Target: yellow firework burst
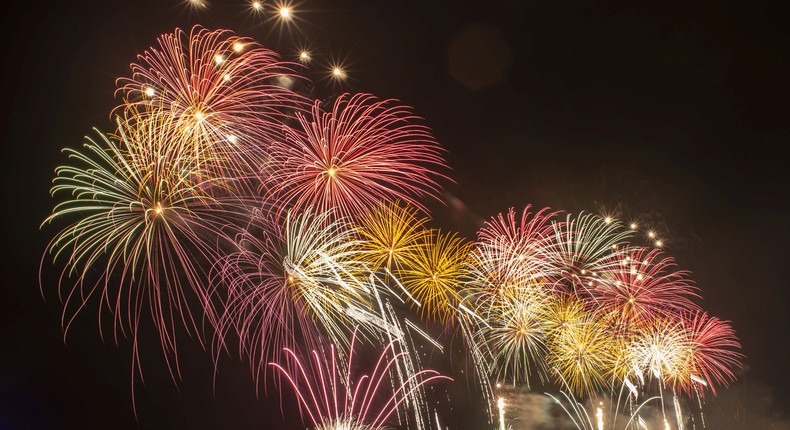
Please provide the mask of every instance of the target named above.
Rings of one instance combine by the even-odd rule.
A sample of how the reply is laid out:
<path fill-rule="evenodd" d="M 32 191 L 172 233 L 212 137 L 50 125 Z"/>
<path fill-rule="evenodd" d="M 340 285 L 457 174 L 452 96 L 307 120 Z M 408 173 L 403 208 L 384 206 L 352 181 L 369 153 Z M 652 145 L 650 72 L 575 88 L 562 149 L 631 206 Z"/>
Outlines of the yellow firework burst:
<path fill-rule="evenodd" d="M 590 313 L 585 303 L 574 296 L 563 294 L 552 295 L 547 302 L 545 315 L 546 323 L 546 336 L 549 341 L 565 336 L 572 332 L 580 330 L 586 324 L 590 323 Z"/>
<path fill-rule="evenodd" d="M 421 316 L 444 322 L 448 320 L 459 297 L 458 291 L 466 273 L 465 269 L 471 245 L 455 233 L 443 233 L 439 231 L 431 231 L 418 246 L 414 247 L 409 253 L 404 255 L 404 269 L 398 272 L 401 280 L 416 302 L 419 303 Z"/>
<path fill-rule="evenodd" d="M 616 345 L 606 324 L 593 314 L 587 314 L 587 318 L 572 325 L 566 325 L 565 329 L 558 332 L 552 339 L 549 345 L 549 363 L 567 384 L 570 390 L 579 395 L 589 394 L 604 387 L 616 357 Z"/>
<path fill-rule="evenodd" d="M 358 219 L 358 231 L 361 238 L 359 248 L 366 262 L 370 265 L 371 269 L 385 268 L 389 270 L 399 270 L 402 266 L 404 258 L 418 247 L 426 232 L 423 227 L 428 218 L 423 217 L 416 208 L 405 206 L 397 202 L 383 202 L 362 215 Z"/>

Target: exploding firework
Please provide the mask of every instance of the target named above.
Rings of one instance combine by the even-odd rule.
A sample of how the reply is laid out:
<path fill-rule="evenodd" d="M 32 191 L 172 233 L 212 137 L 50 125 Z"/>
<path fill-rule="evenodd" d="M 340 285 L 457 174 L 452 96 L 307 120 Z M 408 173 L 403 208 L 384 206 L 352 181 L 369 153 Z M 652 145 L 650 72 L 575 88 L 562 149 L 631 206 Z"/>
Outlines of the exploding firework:
<path fill-rule="evenodd" d="M 420 243 L 410 252 L 404 256 L 405 267 L 398 272 L 404 285 L 418 306 L 421 316 L 444 323 L 451 317 L 459 300 L 459 290 L 466 274 L 466 267 L 470 244 L 455 233 L 444 233 L 440 231 L 432 231 L 424 236 L 424 241 Z"/>
<path fill-rule="evenodd" d="M 227 30 L 208 30 L 196 25 L 188 34 L 179 29 L 159 37 L 158 44 L 139 56 L 137 62 L 131 64 L 131 77 L 118 79 L 118 91 L 124 103 L 116 108 L 131 123 L 142 120 L 161 110 L 168 112 L 176 119 L 162 133 L 180 135 L 192 148 L 193 161 L 199 166 L 208 165 L 213 169 L 204 173 L 223 178 L 236 178 L 259 174 L 258 170 L 267 164 L 267 146 L 293 114 L 309 107 L 309 101 L 298 95 L 281 83 L 300 80 L 294 69 L 297 65 L 280 61 L 278 55 L 248 38 L 239 37 Z"/>
<path fill-rule="evenodd" d="M 617 345 L 604 321 L 597 315 L 591 313 L 586 315 L 586 319 L 580 321 L 574 325 L 566 325 L 564 329 L 555 333 L 549 346 L 548 363 L 567 383 L 568 387 L 572 392 L 580 394 L 588 394 L 607 388 L 608 376 L 615 361 Z"/>
<path fill-rule="evenodd" d="M 478 307 L 477 312 L 485 318 L 488 324 L 480 328 L 479 335 L 488 342 L 493 353 L 491 365 L 497 380 L 512 380 L 513 384 L 525 384 L 529 387 L 531 374 L 536 372 L 541 379 L 545 374 L 545 357 L 547 352 L 545 340 L 546 330 L 546 314 L 548 299 L 546 291 L 539 287 L 526 286 L 511 290 L 487 307 Z"/>
<path fill-rule="evenodd" d="M 698 386 L 693 389 L 691 384 L 696 384 L 708 387 L 716 395 L 716 385 L 725 386 L 736 378 L 732 371 L 740 366 L 740 361 L 743 355 L 737 351 L 740 345 L 730 324 L 701 311 L 697 311 L 682 318 L 682 322 L 688 348 L 686 352 L 689 372 L 685 378 L 678 380 L 676 385 L 680 391 L 699 393 L 701 391 Z"/>
<path fill-rule="evenodd" d="M 416 251 L 424 239 L 426 231 L 423 227 L 428 220 L 420 215 L 416 208 L 402 207 L 398 202 L 390 203 L 383 203 L 362 214 L 359 218 L 360 251 L 372 269 L 384 268 L 390 271 L 399 271 L 402 267 L 407 256 Z"/>
<path fill-rule="evenodd" d="M 628 346 L 628 360 L 634 368 L 638 369 L 652 377 L 662 385 L 667 384 L 675 385 L 678 381 L 683 380 L 691 371 L 688 353 L 690 346 L 681 321 L 675 318 L 662 318 L 642 330 Z"/>
<path fill-rule="evenodd" d="M 511 207 L 506 215 L 501 213 L 486 222 L 484 226 L 478 232 L 478 243 L 503 248 L 509 252 L 513 252 L 518 256 L 518 260 L 536 266 L 541 262 L 541 250 L 546 247 L 547 241 L 552 238 L 553 229 L 551 222 L 557 213 L 551 212 L 548 208 L 540 209 L 533 214 L 531 206 L 527 205 L 522 212 L 520 219 L 516 219 L 516 211 Z"/>
<path fill-rule="evenodd" d="M 550 268 L 550 274 L 557 279 L 559 288 L 577 294 L 585 294 L 594 282 L 595 278 L 618 268 L 617 261 L 612 259 L 612 255 L 616 255 L 620 247 L 624 245 L 632 233 L 624 228 L 620 223 L 592 214 L 583 214 L 577 215 L 567 215 L 566 222 L 553 222 L 553 239 L 546 244 L 543 250 L 543 256 Z"/>
<path fill-rule="evenodd" d="M 383 349 L 370 374 L 358 375 L 354 374 L 356 367 L 354 345 L 357 336 L 353 336 L 347 365 L 343 364 L 332 345 L 328 357 L 322 357 L 316 350 L 312 351 L 311 360 L 305 364 L 292 349 L 285 348 L 285 360 L 289 364 L 270 363 L 287 382 L 294 392 L 303 417 L 314 429 L 329 430 L 381 430 L 404 403 L 425 385 L 437 381 L 451 379 L 432 370 L 421 370 L 401 379 L 395 376 L 400 362 L 406 353 L 395 349 L 396 341 L 391 342 Z"/>
<path fill-rule="evenodd" d="M 599 399 L 602 394 L 626 393 L 631 422 L 643 425 L 638 410 L 649 401 L 660 398 L 664 414 L 664 391 L 672 391 L 679 429 L 683 422 L 677 395 L 701 396 L 731 382 L 742 357 L 731 325 L 701 311 L 694 301 L 697 291 L 687 274 L 662 252 L 629 245 L 631 230 L 614 220 L 584 213 L 557 219 L 558 212 L 526 206 L 519 215 L 513 208 L 486 221 L 472 245 L 455 233 L 428 229 L 422 198 L 440 198 L 445 163 L 442 148 L 410 108 L 365 94 L 339 96 L 328 111 L 291 90 L 301 81 L 296 67 L 255 42 L 226 31 L 194 27 L 188 34 L 179 29 L 162 36 L 131 65 L 131 76 L 119 79 L 116 134 L 89 138 L 83 150 L 67 150 L 71 164 L 57 168 L 52 194 L 71 197 L 57 205 L 43 224 L 69 222 L 47 246 L 47 253 L 64 266 L 59 281 L 65 328 L 96 297 L 100 315 L 111 314 L 114 337 L 130 333 L 134 340 L 134 364 L 139 370 L 138 335 L 143 312 L 150 312 L 174 379 L 177 375 L 176 331 L 182 329 L 203 343 L 205 327 L 215 332 L 217 354 L 236 343 L 258 379 L 268 362 L 292 388 L 306 420 L 317 429 L 374 430 L 383 428 L 395 415 L 425 427 L 423 385 L 446 377 L 421 368 L 412 333 L 416 333 L 441 350 L 442 346 L 392 307 L 396 285 L 423 318 L 460 329 L 492 415 L 491 380 L 525 384 L 552 379 L 564 387 L 570 415 L 579 428 L 594 428 L 592 416 L 572 395 Z M 387 345 L 369 375 L 355 376 L 355 325 L 363 339 Z M 597 429 L 618 415 L 595 411 Z M 296 356 L 299 343 L 314 351 L 306 362 Z M 280 5 L 280 19 L 292 19 L 291 7 Z M 279 351 L 287 353 L 282 364 L 270 362 Z M 500 426 L 504 426 L 504 402 L 499 400 Z M 335 66 L 334 77 L 345 77 L 345 71 Z M 655 388 L 659 394 L 637 403 Z"/>
<path fill-rule="evenodd" d="M 249 357 L 255 374 L 259 376 L 263 368 L 279 349 L 304 341 L 309 345 L 317 345 L 325 334 L 336 344 L 346 346 L 349 320 L 346 314 L 350 306 L 367 307 L 368 287 L 359 281 L 363 268 L 359 258 L 354 231 L 344 219 L 329 220 L 332 214 L 315 212 L 309 209 L 300 214 L 287 213 L 282 220 L 258 214 L 249 228 L 240 233 L 236 239 L 237 250 L 221 260 L 217 280 L 228 286 L 228 306 L 222 321 L 222 333 L 224 337 L 232 327 L 239 337 L 242 355 Z"/>
<path fill-rule="evenodd" d="M 681 312 L 696 309 L 696 305 L 691 301 L 691 297 L 695 297 L 694 289 L 687 277 L 687 272 L 675 270 L 675 264 L 672 258 L 664 256 L 659 249 L 650 250 L 643 248 L 627 248 L 610 258 L 618 260 L 602 264 L 612 269 L 608 270 L 596 279 L 589 290 L 604 312 L 611 312 L 619 330 L 631 330 L 648 325 L 657 319 Z"/>
<path fill-rule="evenodd" d="M 297 210 L 311 205 L 321 212 L 333 209 L 338 216 L 351 216 L 365 212 L 383 200 L 392 201 L 398 199 L 410 205 L 424 209 L 417 199 L 424 196 L 438 197 L 440 190 L 437 180 L 442 176 L 432 169 L 444 169 L 445 163 L 441 156 L 442 150 L 426 126 L 414 123 L 419 120 L 408 108 L 400 106 L 391 101 L 381 101 L 370 95 L 341 95 L 335 102 L 331 111 L 325 113 L 317 101 L 310 116 L 298 114 L 300 128 L 286 127 L 285 138 L 274 144 L 272 150 L 278 168 L 273 174 L 272 181 L 279 186 L 271 195 L 284 202 L 284 207 L 291 207 Z"/>
<path fill-rule="evenodd" d="M 533 214 L 529 205 L 523 210 L 520 220 L 516 220 L 516 212 L 511 208 L 506 216 L 501 214 L 488 221 L 478 232 L 478 240 L 474 245 L 471 255 L 470 273 L 471 283 L 476 289 L 490 292 L 495 294 L 527 284 L 534 284 L 546 281 L 547 268 L 543 256 L 543 250 L 547 245 L 547 240 L 551 239 L 553 230 L 550 221 L 554 215 L 544 208 Z"/>
<path fill-rule="evenodd" d="M 118 140 L 100 133 L 97 139 L 88 138 L 83 151 L 66 149 L 72 164 L 57 168 L 52 191 L 53 196 L 67 195 L 71 198 L 59 203 L 43 224 L 71 221 L 49 244 L 47 251 L 66 263 L 60 278 L 61 290 L 72 284 L 65 298 L 64 323 L 66 329 L 75 315 L 87 306 L 91 297 L 98 296 L 100 320 L 105 309 L 112 315 L 114 335 L 130 333 L 136 341 L 141 315 L 147 308 L 160 335 L 162 347 L 167 356 L 176 350 L 176 325 L 182 325 L 190 334 L 201 335 L 200 322 L 205 316 L 212 325 L 216 321 L 212 301 L 204 286 L 207 276 L 204 269 L 218 258 L 217 243 L 224 241 L 223 226 L 236 216 L 218 200 L 208 198 L 195 180 L 200 174 L 188 155 L 175 151 L 162 151 L 172 136 L 159 133 L 174 119 L 167 115 L 157 115 L 133 125 L 120 121 Z M 66 323 L 67 314 L 73 306 L 76 310 Z M 135 361 L 137 365 L 137 344 L 135 340 Z"/>

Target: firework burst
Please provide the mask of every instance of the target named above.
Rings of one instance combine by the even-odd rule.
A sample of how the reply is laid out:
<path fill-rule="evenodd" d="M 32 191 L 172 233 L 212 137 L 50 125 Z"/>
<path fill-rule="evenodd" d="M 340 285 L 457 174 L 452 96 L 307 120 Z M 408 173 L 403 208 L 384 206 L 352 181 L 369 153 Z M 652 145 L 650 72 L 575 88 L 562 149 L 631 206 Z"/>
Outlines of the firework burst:
<path fill-rule="evenodd" d="M 402 267 L 407 256 L 415 251 L 423 240 L 427 230 L 423 228 L 428 219 L 419 215 L 418 209 L 400 205 L 398 202 L 388 203 L 383 202 L 358 217 L 358 231 L 361 238 L 359 249 L 372 269 L 385 268 L 390 271 L 399 271 Z"/>
<path fill-rule="evenodd" d="M 302 79 L 294 72 L 297 65 L 280 61 L 278 55 L 248 38 L 239 37 L 227 30 L 211 31 L 196 25 L 188 34 L 179 29 L 159 37 L 158 44 L 139 56 L 137 62 L 131 64 L 131 77 L 118 79 L 118 91 L 124 103 L 115 109 L 132 122 L 142 120 L 161 110 L 169 112 L 175 119 L 163 133 L 179 135 L 194 148 L 192 155 L 197 166 L 207 164 L 215 168 L 205 173 L 218 177 L 234 178 L 256 174 L 267 162 L 267 146 L 274 136 L 279 136 L 282 125 L 292 115 L 309 107 L 309 101 L 282 85 L 283 81 L 292 82 Z"/>
<path fill-rule="evenodd" d="M 492 353 L 491 372 L 499 380 L 512 380 L 514 384 L 524 383 L 529 386 L 531 382 L 531 375 L 535 373 L 541 378 L 545 376 L 546 340 L 546 314 L 548 299 L 545 290 L 539 287 L 526 286 L 509 291 L 485 309 L 478 307 L 477 312 L 487 320 L 488 324 L 481 328 L 479 334 L 489 343 Z"/>
<path fill-rule="evenodd" d="M 258 215 L 251 226 L 236 237 L 237 250 L 219 262 L 219 272 L 215 279 L 228 287 L 228 306 L 221 323 L 223 337 L 232 328 L 239 337 L 242 355 L 249 357 L 255 374 L 260 376 L 262 369 L 278 350 L 303 341 L 309 345 L 317 345 L 325 334 L 336 344 L 346 345 L 349 319 L 346 313 L 350 306 L 367 307 L 368 287 L 358 280 L 364 268 L 360 261 L 354 231 L 344 219 L 329 220 L 331 213 L 315 213 L 309 209 L 300 214 L 287 213 L 282 220 Z"/>
<path fill-rule="evenodd" d="M 606 312 L 612 312 L 619 330 L 631 330 L 648 325 L 659 318 L 685 311 L 696 309 L 696 305 L 690 300 L 697 295 L 687 276 L 687 272 L 675 270 L 676 265 L 671 257 L 666 257 L 659 249 L 650 250 L 643 248 L 627 248 L 611 257 L 614 261 L 602 265 L 616 269 L 608 270 L 594 281 L 593 288 L 589 289 L 599 306 Z"/>
<path fill-rule="evenodd" d="M 419 306 L 421 316 L 444 323 L 449 320 L 459 300 L 459 290 L 466 274 L 466 266 L 468 259 L 470 244 L 458 235 L 454 233 L 444 233 L 440 231 L 432 231 L 424 236 L 424 240 L 410 252 L 404 256 L 405 267 L 398 272 L 404 285 Z"/>
<path fill-rule="evenodd" d="M 709 316 L 706 312 L 696 311 L 682 319 L 683 328 L 686 336 L 689 373 L 679 380 L 677 386 L 681 391 L 698 393 L 702 390 L 691 388 L 694 383 L 709 387 L 715 396 L 717 386 L 725 386 L 731 381 L 735 380 L 733 370 L 741 366 L 740 362 L 743 356 L 738 350 L 740 345 L 730 324 L 715 317 Z"/>
<path fill-rule="evenodd" d="M 310 206 L 320 211 L 334 210 L 338 216 L 351 216 L 362 213 L 378 204 L 381 200 L 392 201 L 398 199 L 409 205 L 424 209 L 417 199 L 424 196 L 438 197 L 440 189 L 436 179 L 443 177 L 432 169 L 445 169 L 445 163 L 441 156 L 442 150 L 426 126 L 414 123 L 419 120 L 409 109 L 389 100 L 381 101 L 370 95 L 340 95 L 330 112 L 323 111 L 317 101 L 310 117 L 298 113 L 300 128 L 286 127 L 285 139 L 276 143 L 272 153 L 279 168 L 271 179 L 279 187 L 272 195 L 294 210 Z"/>
<path fill-rule="evenodd" d="M 52 196 L 67 195 L 71 198 L 59 203 L 43 224 L 74 220 L 49 243 L 47 252 L 66 262 L 60 281 L 61 290 L 73 281 L 65 299 L 64 324 L 66 328 L 77 313 L 87 306 L 90 298 L 98 294 L 100 318 L 105 310 L 112 314 L 114 335 L 133 333 L 136 365 L 137 335 L 141 315 L 147 308 L 158 330 L 166 357 L 176 351 L 176 325 L 182 325 L 191 334 L 200 334 L 199 324 L 205 315 L 213 326 L 216 320 L 211 298 L 204 287 L 207 275 L 204 269 L 217 259 L 217 243 L 226 240 L 221 228 L 236 214 L 218 201 L 207 197 L 195 179 L 200 176 L 189 156 L 176 151 L 163 151 L 172 136 L 159 133 L 174 119 L 167 115 L 157 115 L 132 125 L 119 120 L 119 139 L 98 133 L 98 139 L 88 138 L 83 151 L 65 149 L 73 163 L 56 169 Z M 67 312 L 75 305 L 76 311 L 66 322 Z"/>
<path fill-rule="evenodd" d="M 549 364 L 567 383 L 569 389 L 573 392 L 579 394 L 590 394 L 606 388 L 608 380 L 608 375 L 616 358 L 617 345 L 614 341 L 605 323 L 595 313 L 588 313 L 574 325 L 566 325 L 563 330 L 557 331 L 550 342 L 548 360 Z"/>
<path fill-rule="evenodd" d="M 619 268 L 618 261 L 611 257 L 619 253 L 618 249 L 626 244 L 632 233 L 618 222 L 592 214 L 584 213 L 578 215 L 567 215 L 566 222 L 553 222 L 553 237 L 543 249 L 543 257 L 550 268 L 550 274 L 557 279 L 558 287 L 564 291 L 585 294 L 598 277 L 608 272 Z"/>

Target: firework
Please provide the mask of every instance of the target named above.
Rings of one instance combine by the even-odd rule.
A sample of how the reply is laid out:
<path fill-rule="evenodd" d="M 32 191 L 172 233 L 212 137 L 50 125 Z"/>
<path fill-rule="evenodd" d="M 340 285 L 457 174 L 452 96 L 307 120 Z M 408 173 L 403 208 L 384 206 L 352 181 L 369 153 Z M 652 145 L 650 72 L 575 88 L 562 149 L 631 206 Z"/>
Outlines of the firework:
<path fill-rule="evenodd" d="M 691 371 L 688 355 L 690 345 L 681 321 L 675 318 L 662 318 L 642 330 L 628 346 L 629 361 L 636 368 L 655 378 L 661 384 L 670 384 L 675 385 L 679 380 L 683 380 Z"/>
<path fill-rule="evenodd" d="M 573 332 L 583 329 L 583 326 L 590 323 L 592 315 L 589 305 L 575 296 L 564 294 L 551 295 L 547 301 L 545 314 L 546 336 L 549 342 L 562 337 L 573 336 Z"/>
<path fill-rule="evenodd" d="M 513 384 L 524 383 L 529 387 L 531 374 L 536 372 L 541 378 L 545 375 L 546 339 L 546 309 L 548 297 L 541 287 L 523 287 L 510 291 L 486 309 L 478 308 L 477 312 L 488 321 L 488 325 L 480 329 L 480 335 L 486 339 L 493 353 L 492 368 L 497 380 L 512 379 Z"/>
<path fill-rule="evenodd" d="M 567 215 L 566 222 L 553 222 L 553 238 L 543 249 L 543 256 L 550 268 L 550 274 L 557 279 L 559 288 L 563 290 L 578 293 L 586 293 L 596 278 L 618 267 L 612 256 L 618 254 L 618 249 L 625 244 L 631 233 L 618 222 L 587 213 L 578 215 Z"/>
<path fill-rule="evenodd" d="M 351 216 L 365 212 L 383 200 L 392 201 L 399 199 L 409 205 L 424 209 L 417 199 L 424 196 L 438 197 L 440 190 L 437 180 L 441 176 L 432 169 L 446 167 L 441 155 L 442 150 L 425 126 L 414 123 L 419 120 L 408 108 L 397 105 L 394 101 L 380 101 L 370 95 L 341 95 L 335 102 L 331 111 L 325 113 L 317 101 L 310 117 L 297 113 L 300 128 L 286 127 L 284 140 L 277 142 L 272 149 L 278 168 L 271 180 L 279 186 L 271 195 L 284 203 L 284 207 L 293 207 L 296 211 L 309 205 L 321 212 L 333 209 L 338 216 Z"/>
<path fill-rule="evenodd" d="M 454 233 L 444 233 L 440 231 L 432 231 L 424 236 L 424 240 L 410 252 L 404 255 L 405 268 L 398 272 L 404 285 L 419 307 L 421 316 L 443 322 L 447 322 L 459 300 L 459 290 L 464 278 L 470 245 L 462 238 Z"/>
<path fill-rule="evenodd" d="M 403 207 L 397 202 L 391 203 L 382 203 L 361 215 L 358 222 L 359 226 L 358 230 L 361 237 L 360 250 L 372 269 L 385 268 L 390 271 L 399 271 L 403 265 L 405 257 L 415 251 L 423 240 L 426 232 L 423 228 L 428 219 L 419 215 L 417 208 Z"/>
<path fill-rule="evenodd" d="M 553 231 L 551 221 L 556 216 L 557 212 L 550 212 L 548 208 L 539 209 L 533 215 L 531 206 L 527 205 L 522 212 L 520 219 L 516 220 L 516 212 L 514 208 L 509 209 L 507 215 L 501 213 L 487 221 L 483 227 L 478 231 L 478 243 L 491 245 L 509 250 L 517 254 L 519 260 L 529 262 L 533 264 L 538 264 L 536 260 L 540 259 L 540 250 L 546 246 L 546 241 L 550 239 Z"/>
<path fill-rule="evenodd" d="M 64 301 L 64 325 L 66 329 L 77 313 L 87 306 L 92 296 L 98 296 L 100 319 L 106 309 L 112 316 L 114 337 L 130 331 L 136 341 L 141 315 L 147 308 L 158 330 L 166 357 L 176 350 L 175 325 L 182 325 L 191 334 L 200 335 L 199 325 L 204 316 L 214 325 L 215 317 L 212 302 L 204 286 L 207 277 L 204 269 L 217 259 L 217 244 L 225 239 L 221 227 L 235 217 L 234 213 L 217 200 L 208 198 L 194 178 L 201 176 L 188 156 L 176 151 L 161 151 L 172 137 L 159 132 L 173 120 L 169 115 L 157 115 L 133 125 L 119 121 L 119 140 L 98 133 L 98 139 L 88 138 L 83 151 L 66 149 L 72 164 L 57 168 L 52 191 L 53 196 L 66 195 L 71 198 L 59 203 L 43 224 L 71 221 L 49 244 L 47 251 L 66 263 L 59 282 L 61 291 L 73 281 Z M 76 310 L 66 323 L 67 314 L 73 306 Z M 135 340 L 135 364 L 137 364 L 137 344 Z"/>
<path fill-rule="evenodd" d="M 300 79 L 293 70 L 297 65 L 280 61 L 279 56 L 250 39 L 237 36 L 227 30 L 211 31 L 196 25 L 188 34 L 179 29 L 159 37 L 158 44 L 139 56 L 136 63 L 131 64 L 131 77 L 118 79 L 118 91 L 124 103 L 115 109 L 133 123 L 146 118 L 156 111 L 165 110 L 177 119 L 163 133 L 181 135 L 194 149 L 192 154 L 194 162 L 199 166 L 206 163 L 215 168 L 206 173 L 218 177 L 236 177 L 255 174 L 266 162 L 266 147 L 274 136 L 279 136 L 282 125 L 293 113 L 309 108 L 309 101 L 280 84 Z"/>
<path fill-rule="evenodd" d="M 488 221 L 478 232 L 478 240 L 473 247 L 469 269 L 471 278 L 470 283 L 475 289 L 497 293 L 507 289 L 517 288 L 528 283 L 536 283 L 539 278 L 545 278 L 546 266 L 541 252 L 546 245 L 546 240 L 551 238 L 552 231 L 550 221 L 554 214 L 545 209 L 539 211 L 533 215 L 530 211 L 530 206 L 526 206 L 519 221 L 517 221 L 515 211 L 511 208 L 506 216 L 502 214 Z"/>
<path fill-rule="evenodd" d="M 584 320 L 578 321 L 574 326 L 568 325 L 556 333 L 549 345 L 548 362 L 567 383 L 569 389 L 573 392 L 579 394 L 590 394 L 606 387 L 607 377 L 615 360 L 616 344 L 606 326 L 596 314 L 589 313 Z"/>
<path fill-rule="evenodd" d="M 706 312 L 698 311 L 687 315 L 682 320 L 683 327 L 688 345 L 687 353 L 688 367 L 690 371 L 685 378 L 679 380 L 677 386 L 680 391 L 691 392 L 693 383 L 709 387 L 714 394 L 716 394 L 716 385 L 726 385 L 735 378 L 733 370 L 741 366 L 740 361 L 743 355 L 736 349 L 740 349 L 740 345 L 730 324 L 715 317 L 710 317 Z M 695 389 L 693 391 L 699 393 L 701 389 Z"/>
<path fill-rule="evenodd" d="M 332 345 L 328 357 L 323 357 L 314 350 L 308 363 L 303 362 L 292 349 L 284 348 L 287 364 L 270 363 L 286 381 L 293 390 L 301 409 L 303 418 L 315 429 L 372 430 L 383 429 L 392 416 L 416 392 L 424 385 L 437 381 L 451 379 L 432 370 L 421 370 L 411 374 L 403 380 L 393 376 L 400 361 L 404 359 L 405 352 L 398 352 L 394 347 L 397 342 L 391 342 L 382 350 L 371 373 L 358 376 L 352 373 L 357 366 L 354 353 L 355 336 L 352 340 L 348 365 L 343 365 Z"/>
<path fill-rule="evenodd" d="M 222 319 L 223 337 L 232 327 L 239 337 L 242 355 L 249 357 L 257 376 L 276 351 L 303 340 L 309 345 L 317 345 L 325 334 L 336 344 L 346 345 L 349 319 L 346 314 L 351 306 L 367 308 L 368 288 L 360 280 L 363 268 L 359 258 L 354 231 L 344 219 L 328 220 L 332 214 L 315 212 L 309 209 L 299 214 L 288 212 L 283 219 L 271 218 L 258 214 L 249 228 L 241 232 L 236 239 L 237 250 L 221 260 L 217 280 L 228 286 L 228 307 Z"/>
<path fill-rule="evenodd" d="M 659 249 L 650 250 L 643 248 L 626 248 L 610 258 L 617 260 L 602 265 L 613 269 L 608 270 L 595 280 L 590 291 L 597 303 L 604 311 L 613 313 L 619 330 L 632 329 L 650 324 L 658 318 L 697 308 L 690 298 L 697 296 L 687 276 L 687 272 L 675 270 L 675 264 L 673 258 L 664 256 Z"/>

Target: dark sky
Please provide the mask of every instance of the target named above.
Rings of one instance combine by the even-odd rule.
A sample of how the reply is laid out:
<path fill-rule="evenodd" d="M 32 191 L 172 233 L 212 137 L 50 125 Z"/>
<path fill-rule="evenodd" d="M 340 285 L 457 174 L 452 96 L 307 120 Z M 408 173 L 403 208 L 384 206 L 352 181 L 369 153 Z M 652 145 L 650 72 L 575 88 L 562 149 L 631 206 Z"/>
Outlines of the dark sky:
<path fill-rule="evenodd" d="M 138 425 L 131 410 L 129 344 L 101 344 L 93 315 L 85 313 L 64 345 L 55 285 L 44 285 L 46 303 L 39 294 L 37 274 L 41 253 L 52 230 L 37 227 L 53 206 L 48 191 L 55 166 L 63 162 L 61 147 L 78 147 L 93 127 L 109 130 L 115 78 L 128 74 L 128 64 L 160 34 L 199 23 L 251 36 L 284 55 L 292 55 L 303 42 L 311 42 L 319 66 L 332 58 L 346 60 L 350 79 L 340 88 L 324 78 L 318 65 L 311 70 L 319 96 L 328 97 L 346 89 L 401 99 L 425 118 L 446 150 L 456 184 L 447 184 L 449 207 L 435 207 L 436 224 L 472 235 L 481 220 L 511 206 L 538 205 L 567 210 L 610 211 L 655 227 L 683 268 L 690 269 L 703 295 L 702 305 L 713 314 L 732 321 L 747 354 L 743 393 L 759 385 L 763 404 L 752 406 L 754 414 L 790 412 L 790 343 L 788 262 L 790 238 L 790 170 L 787 156 L 790 83 L 787 12 L 768 2 L 488 1 L 484 2 L 366 1 L 304 1 L 294 9 L 302 24 L 289 30 L 250 17 L 245 2 L 214 1 L 206 12 L 193 13 L 176 1 L 101 1 L 22 2 L 5 6 L 3 182 L 3 284 L 0 311 L 0 429 L 77 428 L 275 428 L 300 425 L 292 415 L 283 425 L 275 395 L 257 401 L 245 365 L 228 359 L 213 390 L 211 361 L 199 348 L 183 343 L 184 380 L 176 389 L 155 353 L 145 358 L 147 387 L 137 384 Z"/>

